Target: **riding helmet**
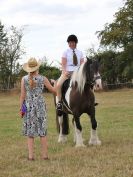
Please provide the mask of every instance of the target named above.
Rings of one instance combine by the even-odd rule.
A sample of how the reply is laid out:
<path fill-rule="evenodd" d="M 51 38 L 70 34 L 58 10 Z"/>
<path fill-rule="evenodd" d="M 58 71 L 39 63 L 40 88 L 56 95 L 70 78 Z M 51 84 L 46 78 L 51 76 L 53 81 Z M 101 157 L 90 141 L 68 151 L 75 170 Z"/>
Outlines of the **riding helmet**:
<path fill-rule="evenodd" d="M 73 35 L 69 35 L 67 39 L 68 44 L 70 41 L 73 42 L 78 43 L 78 40 L 76 35 L 72 34 Z"/>

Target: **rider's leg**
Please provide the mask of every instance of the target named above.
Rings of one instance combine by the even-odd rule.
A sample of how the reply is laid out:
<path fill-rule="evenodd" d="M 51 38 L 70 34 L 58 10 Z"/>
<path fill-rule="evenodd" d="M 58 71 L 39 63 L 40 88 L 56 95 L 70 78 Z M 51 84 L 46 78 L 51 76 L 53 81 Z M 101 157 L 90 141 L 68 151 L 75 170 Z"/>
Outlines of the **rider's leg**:
<path fill-rule="evenodd" d="M 56 87 L 57 91 L 57 100 L 58 98 L 57 102 L 61 101 L 61 88 L 64 82 L 67 78 L 66 76 L 62 74 L 58 80 L 57 83 Z"/>
<path fill-rule="evenodd" d="M 57 83 L 56 87 L 57 91 L 57 107 L 56 107 L 58 111 L 58 116 L 61 116 L 62 114 L 62 109 L 63 109 L 61 101 L 61 88 L 64 82 L 67 78 L 66 76 L 62 74 L 58 80 Z"/>

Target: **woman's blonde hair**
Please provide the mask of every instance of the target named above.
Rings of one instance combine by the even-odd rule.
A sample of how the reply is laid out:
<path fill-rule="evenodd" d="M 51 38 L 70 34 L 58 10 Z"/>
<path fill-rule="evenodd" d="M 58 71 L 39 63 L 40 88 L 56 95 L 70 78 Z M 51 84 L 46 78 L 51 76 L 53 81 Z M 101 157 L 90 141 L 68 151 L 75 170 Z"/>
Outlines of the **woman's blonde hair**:
<path fill-rule="evenodd" d="M 31 89 L 35 88 L 36 87 L 36 83 L 33 79 L 34 72 L 35 73 L 37 72 L 35 71 L 33 72 L 30 72 L 29 75 L 29 84 Z"/>

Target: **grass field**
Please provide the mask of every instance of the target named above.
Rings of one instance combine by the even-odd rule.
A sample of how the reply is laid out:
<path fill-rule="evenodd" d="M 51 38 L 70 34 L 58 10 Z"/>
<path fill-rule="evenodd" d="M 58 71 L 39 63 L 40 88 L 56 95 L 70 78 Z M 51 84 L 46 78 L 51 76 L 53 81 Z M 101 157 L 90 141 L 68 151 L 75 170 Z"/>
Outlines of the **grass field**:
<path fill-rule="evenodd" d="M 35 156 L 36 160 L 32 162 L 27 161 L 27 155 L 26 138 L 21 135 L 22 118 L 21 120 L 18 114 L 19 102 L 19 94 L 0 94 L 0 177 L 133 177 L 133 89 L 126 89 L 110 92 L 106 92 L 96 93 L 96 101 L 100 103 L 96 111 L 96 115 L 98 123 L 98 132 L 102 145 L 97 147 L 95 146 L 88 146 L 84 148 L 75 148 L 73 141 L 73 131 L 71 122 L 70 120 L 71 131 L 66 144 L 58 144 L 57 141 L 58 136 L 57 135 L 55 121 L 55 113 L 52 95 L 48 94 L 45 95 L 49 115 L 48 118 L 48 135 L 49 151 L 50 161 L 42 161 L 40 158 L 40 145 L 39 138 L 36 138 L 35 145 Z M 90 136 L 90 122 L 86 115 L 83 115 L 81 120 L 83 128 L 83 136 L 86 144 L 87 144 Z"/>

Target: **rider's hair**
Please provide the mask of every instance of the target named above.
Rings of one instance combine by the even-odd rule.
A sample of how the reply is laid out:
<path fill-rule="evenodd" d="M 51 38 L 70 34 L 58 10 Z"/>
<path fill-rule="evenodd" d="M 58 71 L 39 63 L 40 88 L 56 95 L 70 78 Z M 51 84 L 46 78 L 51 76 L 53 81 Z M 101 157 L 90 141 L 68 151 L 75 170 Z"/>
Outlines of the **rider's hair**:
<path fill-rule="evenodd" d="M 78 43 L 78 39 L 76 35 L 72 34 L 73 35 L 69 35 L 67 39 L 67 42 L 73 42 Z"/>

